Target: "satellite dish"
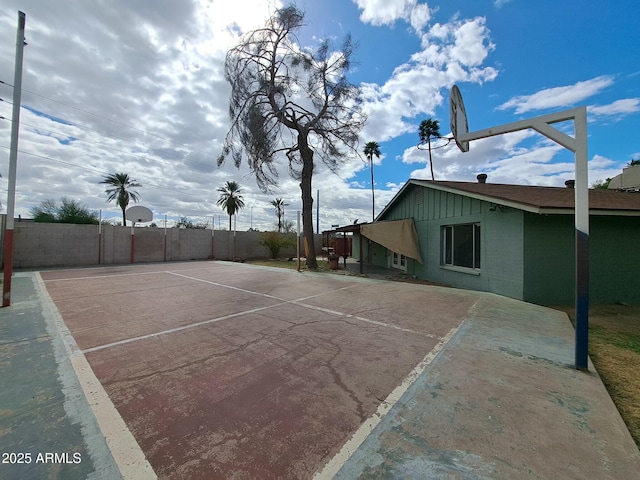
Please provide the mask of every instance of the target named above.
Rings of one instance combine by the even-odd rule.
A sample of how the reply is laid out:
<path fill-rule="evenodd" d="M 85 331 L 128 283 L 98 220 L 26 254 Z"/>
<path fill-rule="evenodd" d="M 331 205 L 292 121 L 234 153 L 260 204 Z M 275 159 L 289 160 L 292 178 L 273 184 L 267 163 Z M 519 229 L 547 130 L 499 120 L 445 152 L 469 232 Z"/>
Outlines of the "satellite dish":
<path fill-rule="evenodd" d="M 128 220 L 135 223 L 142 223 L 149 222 L 153 220 L 153 215 L 152 211 L 148 208 L 143 206 L 133 206 L 126 210 L 125 217 Z"/>

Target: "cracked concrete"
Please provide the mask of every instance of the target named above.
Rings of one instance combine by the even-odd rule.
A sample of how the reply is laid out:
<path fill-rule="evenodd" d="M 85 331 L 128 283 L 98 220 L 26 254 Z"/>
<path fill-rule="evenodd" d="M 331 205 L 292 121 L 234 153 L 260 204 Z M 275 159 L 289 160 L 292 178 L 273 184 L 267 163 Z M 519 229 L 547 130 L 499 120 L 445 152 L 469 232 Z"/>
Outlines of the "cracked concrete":
<path fill-rule="evenodd" d="M 222 262 L 193 262 L 42 272 L 46 285 L 79 349 L 76 353 L 86 359 L 159 478 L 291 479 L 318 478 L 589 478 L 632 478 L 624 475 L 638 471 L 639 454 L 596 374 L 578 372 L 567 366 L 573 354 L 570 325 L 564 314 L 489 294 L 439 287 L 324 274 L 303 273 Z"/>

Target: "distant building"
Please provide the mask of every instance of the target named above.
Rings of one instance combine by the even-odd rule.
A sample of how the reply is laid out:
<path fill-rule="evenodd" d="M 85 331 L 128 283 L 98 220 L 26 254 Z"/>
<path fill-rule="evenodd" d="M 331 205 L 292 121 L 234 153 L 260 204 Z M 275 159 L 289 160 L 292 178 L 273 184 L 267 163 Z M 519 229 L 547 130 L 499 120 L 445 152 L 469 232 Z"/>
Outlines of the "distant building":
<path fill-rule="evenodd" d="M 640 192 L 640 165 L 635 165 L 624 168 L 621 174 L 616 176 L 609 181 L 608 189 L 627 191 Z"/>
<path fill-rule="evenodd" d="M 575 267 L 574 191 L 572 182 L 567 182 L 567 188 L 531 186 L 486 183 L 486 177 L 479 176 L 479 182 L 432 181 L 411 179 L 400 190 L 373 223 L 361 225 L 354 237 L 354 257 L 360 257 L 358 235 L 364 236 L 362 257 L 376 265 L 400 269 L 419 278 L 468 289 L 491 292 L 543 305 L 570 305 L 574 303 Z M 640 250 L 637 246 L 640 235 L 640 195 L 609 190 L 589 189 L 590 215 L 590 300 L 597 303 L 640 302 L 638 275 L 640 271 Z"/>

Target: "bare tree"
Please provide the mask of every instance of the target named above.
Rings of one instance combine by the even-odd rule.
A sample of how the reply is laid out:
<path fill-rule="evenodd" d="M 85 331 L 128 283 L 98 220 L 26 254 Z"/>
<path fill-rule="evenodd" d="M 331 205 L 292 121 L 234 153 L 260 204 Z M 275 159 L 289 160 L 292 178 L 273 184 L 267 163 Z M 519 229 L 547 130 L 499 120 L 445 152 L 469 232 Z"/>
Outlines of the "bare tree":
<path fill-rule="evenodd" d="M 356 151 L 359 132 L 365 121 L 360 105 L 359 90 L 346 79 L 355 47 L 348 35 L 340 50 L 333 51 L 328 40 L 321 41 L 314 52 L 299 45 L 295 33 L 303 24 L 304 14 L 293 5 L 277 10 L 265 27 L 245 34 L 238 46 L 228 52 L 225 65 L 225 75 L 231 86 L 229 113 L 231 126 L 218 161 L 219 166 L 230 156 L 237 167 L 246 158 L 259 187 L 266 192 L 278 182 L 277 159 L 286 157 L 290 175 L 300 181 L 304 238 L 307 268 L 317 269 L 313 230 L 313 204 L 312 177 L 315 159 L 319 158 L 329 169 L 334 170 L 347 155 Z"/>

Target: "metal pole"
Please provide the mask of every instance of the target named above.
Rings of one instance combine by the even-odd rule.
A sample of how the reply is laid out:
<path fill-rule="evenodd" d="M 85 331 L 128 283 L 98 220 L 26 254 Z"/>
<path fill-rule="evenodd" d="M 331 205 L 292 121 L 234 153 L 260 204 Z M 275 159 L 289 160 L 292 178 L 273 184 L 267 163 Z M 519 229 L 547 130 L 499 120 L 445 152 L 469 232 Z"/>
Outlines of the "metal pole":
<path fill-rule="evenodd" d="M 576 314 L 575 337 L 575 368 L 579 370 L 588 370 L 588 335 L 589 313 L 589 267 L 588 263 L 589 223 L 588 174 L 586 106 L 568 110 L 485 129 L 458 135 L 457 141 L 466 142 L 531 128 L 573 152 L 575 160 L 575 207 L 575 308 Z M 550 125 L 570 120 L 574 121 L 574 138 L 569 136 Z"/>
<path fill-rule="evenodd" d="M 587 129 L 586 114 L 586 107 L 582 107 L 580 111 L 575 117 L 574 121 L 575 139 L 575 169 L 576 173 L 575 192 L 575 241 L 576 283 L 575 302 L 576 314 L 575 337 L 576 344 L 575 351 L 575 368 L 581 370 L 588 370 L 589 278 L 589 257 L 588 253 L 589 237 L 589 210 L 588 187 Z"/>
<path fill-rule="evenodd" d="M 25 43 L 24 38 L 26 15 L 19 10 L 16 43 L 16 48 L 14 72 L 14 84 L 12 118 L 8 185 L 7 208 L 4 238 L 3 266 L 4 270 L 3 289 L 3 308 L 11 305 L 11 284 L 13 269 L 13 252 L 15 197 L 19 129 L 22 81 L 23 52 Z"/>
<path fill-rule="evenodd" d="M 215 257 L 214 240 L 216 229 L 216 217 L 215 215 L 211 215 L 211 259 L 212 261 Z"/>
<path fill-rule="evenodd" d="M 131 244 L 130 259 L 130 263 L 133 264 L 134 262 L 134 248 L 135 240 L 134 230 L 135 222 L 131 219 L 132 224 L 131 225 Z"/>
<path fill-rule="evenodd" d="M 102 239 L 102 221 L 101 214 L 102 212 L 100 208 L 99 213 L 99 221 L 98 242 L 98 265 L 102 264 L 101 263 L 101 259 Z"/>
<path fill-rule="evenodd" d="M 297 214 L 297 233 L 296 237 L 297 255 L 297 271 L 301 271 L 300 247 L 300 212 L 298 209 Z"/>
<path fill-rule="evenodd" d="M 359 272 L 361 274 L 363 274 L 363 265 L 364 261 L 363 256 L 363 236 L 360 227 L 358 231 L 359 235 L 359 263 L 360 261 Z"/>
<path fill-rule="evenodd" d="M 320 195 L 320 191 L 318 188 L 317 192 L 316 213 L 316 234 L 318 234 L 320 233 L 319 228 L 319 215 Z"/>
<path fill-rule="evenodd" d="M 167 217 L 165 213 L 164 218 L 164 249 L 163 247 L 164 253 L 164 260 L 166 263 L 167 259 L 167 227 L 166 229 Z"/>

